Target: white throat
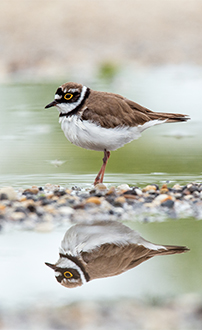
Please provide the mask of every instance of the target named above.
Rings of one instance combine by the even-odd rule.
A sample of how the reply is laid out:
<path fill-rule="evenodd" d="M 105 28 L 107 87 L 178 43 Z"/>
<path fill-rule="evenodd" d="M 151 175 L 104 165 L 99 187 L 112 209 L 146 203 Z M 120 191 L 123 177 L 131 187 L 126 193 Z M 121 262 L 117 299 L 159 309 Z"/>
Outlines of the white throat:
<path fill-rule="evenodd" d="M 87 90 L 87 88 L 88 87 L 84 86 L 82 88 L 81 94 L 79 98 L 76 102 L 70 103 L 59 103 L 55 106 L 57 107 L 59 112 L 62 113 L 68 113 L 75 109 L 76 107 L 80 105 L 84 98 Z M 57 95 L 56 93 L 55 100 L 57 100 Z"/>

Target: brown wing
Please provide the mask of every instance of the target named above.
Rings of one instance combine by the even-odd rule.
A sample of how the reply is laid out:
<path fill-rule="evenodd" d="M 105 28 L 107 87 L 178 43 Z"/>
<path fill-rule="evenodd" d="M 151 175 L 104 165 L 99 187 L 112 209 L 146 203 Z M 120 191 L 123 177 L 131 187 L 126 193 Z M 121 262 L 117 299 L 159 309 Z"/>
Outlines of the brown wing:
<path fill-rule="evenodd" d="M 125 103 L 125 99 L 119 95 L 107 93 L 93 91 L 85 103 L 85 107 L 87 107 L 87 109 L 83 111 L 81 119 L 86 120 L 90 120 L 93 122 L 97 123 L 103 127 L 110 128 L 114 128 L 118 126 L 134 126 L 141 125 L 150 120 L 146 113 L 139 111 L 134 111 L 126 101 Z"/>
<path fill-rule="evenodd" d="M 87 252 L 82 252 L 82 258 L 86 265 L 86 270 L 90 276 L 90 279 L 100 278 L 112 276 L 120 274 L 125 271 L 136 266 L 137 265 L 147 259 L 147 255 L 149 250 L 144 248 L 143 246 L 133 245 L 122 246 L 118 246 L 114 244 L 108 244 L 108 243 L 101 246 L 97 251 Z"/>
<path fill-rule="evenodd" d="M 86 265 L 85 267 L 87 272 L 90 276 L 90 279 L 100 278 L 112 276 L 120 274 L 130 269 L 135 267 L 141 263 L 151 258 L 156 255 L 165 255 L 183 253 L 189 250 L 189 249 L 183 246 L 165 246 L 166 249 L 153 250 L 146 248 L 142 245 L 134 244 L 128 244 L 123 246 L 119 246 L 115 244 L 106 243 L 102 245 L 97 249 L 93 251 L 89 252 L 84 252 L 81 254 L 82 260 Z"/>
<path fill-rule="evenodd" d="M 140 105 L 117 94 L 108 93 L 92 91 L 89 97 L 85 103 L 86 110 L 83 111 L 82 116 L 82 120 L 90 120 L 98 124 L 103 127 L 110 128 L 114 128 L 118 126 L 135 126 L 142 125 L 146 122 L 157 119 L 162 120 L 166 120 L 166 122 L 170 122 L 185 121 L 188 119 L 186 115 L 180 114 L 166 113 L 162 113 L 154 112 Z"/>

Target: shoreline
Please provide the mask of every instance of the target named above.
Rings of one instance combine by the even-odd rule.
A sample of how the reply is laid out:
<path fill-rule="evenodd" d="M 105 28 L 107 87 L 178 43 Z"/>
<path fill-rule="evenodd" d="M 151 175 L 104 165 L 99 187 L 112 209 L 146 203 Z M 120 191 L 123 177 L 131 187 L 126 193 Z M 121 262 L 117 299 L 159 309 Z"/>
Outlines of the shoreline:
<path fill-rule="evenodd" d="M 151 184 L 142 188 L 136 187 L 130 187 L 126 183 L 116 187 L 112 186 L 107 187 L 103 184 L 99 184 L 92 188 L 81 188 L 77 187 L 67 188 L 57 185 L 47 184 L 42 187 L 33 186 L 26 189 L 21 188 L 17 189 L 10 187 L 0 188 L 0 224 L 2 229 L 8 225 L 12 227 L 15 226 L 25 229 L 41 231 L 43 232 L 50 231 L 64 223 L 75 223 L 83 221 L 110 220 L 127 220 L 144 222 L 163 221 L 169 218 L 174 219 L 187 218 L 191 217 L 197 220 L 202 220 L 202 183 L 193 182 L 182 186 L 178 183 L 171 187 L 166 184 L 160 186 L 156 184 Z"/>

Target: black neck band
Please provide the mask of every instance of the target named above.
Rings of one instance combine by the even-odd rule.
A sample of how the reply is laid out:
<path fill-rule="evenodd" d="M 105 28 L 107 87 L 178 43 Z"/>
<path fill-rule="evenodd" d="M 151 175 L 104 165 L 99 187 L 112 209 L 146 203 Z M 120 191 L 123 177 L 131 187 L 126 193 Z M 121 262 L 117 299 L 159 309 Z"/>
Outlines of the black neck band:
<path fill-rule="evenodd" d="M 67 113 L 60 113 L 59 117 L 64 117 L 64 116 L 68 117 L 76 114 L 82 107 L 86 99 L 89 97 L 90 93 L 90 88 L 87 88 L 83 99 L 79 105 L 71 111 Z"/>
<path fill-rule="evenodd" d="M 63 257 L 68 259 L 75 263 L 82 271 L 87 282 L 90 281 L 90 277 L 88 273 L 85 270 L 83 265 L 81 261 L 77 258 L 73 256 L 67 255 L 69 254 L 64 254 L 60 253 L 60 257 Z"/>

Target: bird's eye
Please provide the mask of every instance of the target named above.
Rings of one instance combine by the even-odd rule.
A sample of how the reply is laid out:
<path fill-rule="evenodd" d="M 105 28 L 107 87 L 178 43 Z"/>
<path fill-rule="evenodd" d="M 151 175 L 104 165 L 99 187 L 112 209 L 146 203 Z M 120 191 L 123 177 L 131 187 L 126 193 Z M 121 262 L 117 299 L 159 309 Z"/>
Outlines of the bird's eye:
<path fill-rule="evenodd" d="M 65 278 L 69 278 L 73 277 L 73 274 L 71 272 L 67 271 L 65 273 L 64 271 L 64 276 Z"/>
<path fill-rule="evenodd" d="M 71 93 L 66 93 L 64 96 L 65 101 L 66 100 L 70 100 L 73 96 L 73 94 Z"/>

